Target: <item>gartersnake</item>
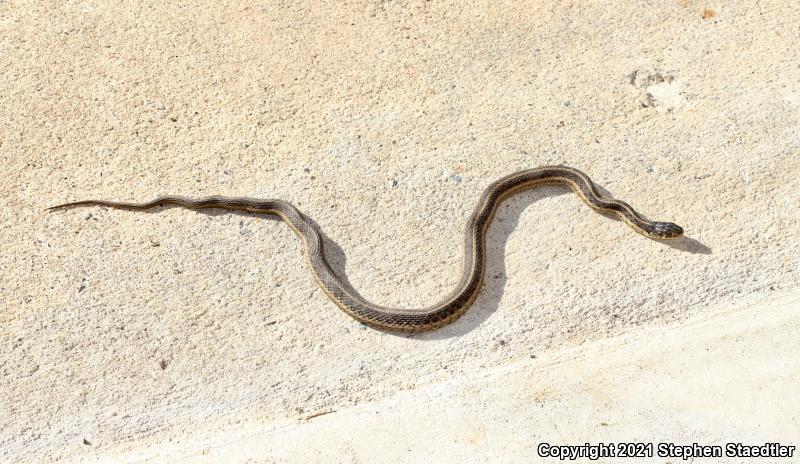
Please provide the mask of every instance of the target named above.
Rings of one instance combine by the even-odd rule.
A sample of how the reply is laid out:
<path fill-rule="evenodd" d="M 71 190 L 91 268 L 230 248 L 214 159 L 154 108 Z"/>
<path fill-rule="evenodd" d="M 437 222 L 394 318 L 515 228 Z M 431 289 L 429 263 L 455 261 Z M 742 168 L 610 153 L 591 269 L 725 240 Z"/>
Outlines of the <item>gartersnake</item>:
<path fill-rule="evenodd" d="M 564 184 L 570 187 L 593 209 L 615 214 L 636 231 L 648 237 L 658 239 L 671 239 L 682 235 L 683 229 L 674 223 L 650 221 L 624 202 L 608 198 L 599 193 L 593 182 L 583 173 L 576 169 L 563 166 L 545 166 L 511 174 L 490 184 L 482 194 L 465 227 L 463 273 L 455 289 L 439 303 L 424 309 L 401 309 L 384 307 L 371 303 L 360 296 L 332 269 L 325 256 L 322 234 L 317 226 L 291 204 L 282 200 L 220 197 L 216 196 L 198 199 L 176 196 L 163 196 L 146 203 L 134 203 L 98 200 L 87 200 L 68 203 L 48 208 L 49 210 L 78 206 L 103 206 L 134 210 L 141 210 L 164 205 L 178 205 L 190 209 L 221 208 L 276 215 L 289 225 L 304 242 L 306 257 L 317 283 L 336 305 L 355 319 L 373 327 L 390 331 L 409 332 L 422 332 L 434 330 L 455 321 L 470 307 L 481 289 L 485 268 L 486 231 L 499 204 L 509 196 L 542 184 Z"/>

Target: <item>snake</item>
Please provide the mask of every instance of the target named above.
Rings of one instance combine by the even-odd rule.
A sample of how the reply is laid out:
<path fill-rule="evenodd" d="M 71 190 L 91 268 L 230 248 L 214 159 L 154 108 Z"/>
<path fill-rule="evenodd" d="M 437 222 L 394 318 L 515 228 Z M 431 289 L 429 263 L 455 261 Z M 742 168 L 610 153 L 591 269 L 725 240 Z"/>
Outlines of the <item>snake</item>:
<path fill-rule="evenodd" d="M 277 216 L 297 234 L 304 244 L 305 256 L 316 283 L 333 302 L 346 313 L 367 326 L 390 332 L 408 332 L 415 333 L 433 331 L 449 324 L 461 317 L 474 302 L 482 288 L 486 265 L 486 240 L 487 230 L 500 204 L 510 196 L 542 185 L 555 184 L 565 185 L 575 192 L 587 205 L 596 211 L 618 217 L 635 231 L 651 239 L 664 240 L 680 237 L 685 231 L 675 223 L 649 220 L 628 204 L 601 194 L 594 182 L 585 174 L 577 169 L 560 165 L 522 170 L 498 179 L 486 187 L 466 222 L 464 233 L 462 274 L 455 288 L 437 304 L 421 309 L 389 308 L 372 303 L 359 295 L 331 266 L 325 255 L 323 235 L 318 226 L 289 202 L 278 199 L 257 199 L 253 198 L 212 196 L 204 198 L 193 198 L 181 196 L 160 196 L 148 202 L 137 203 L 101 200 L 85 200 L 66 203 L 47 208 L 51 210 L 75 207 L 96 206 L 132 210 L 144 210 L 166 205 L 175 205 L 194 210 L 220 208 Z"/>

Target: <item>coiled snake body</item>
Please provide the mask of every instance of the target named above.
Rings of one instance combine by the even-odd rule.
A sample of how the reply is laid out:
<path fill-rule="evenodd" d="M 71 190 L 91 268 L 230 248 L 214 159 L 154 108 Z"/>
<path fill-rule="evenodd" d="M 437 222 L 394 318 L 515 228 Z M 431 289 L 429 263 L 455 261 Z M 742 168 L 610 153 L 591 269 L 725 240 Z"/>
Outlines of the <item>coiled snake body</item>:
<path fill-rule="evenodd" d="M 650 221 L 624 202 L 608 198 L 599 193 L 593 182 L 583 173 L 576 169 L 563 166 L 546 166 L 514 173 L 491 183 L 482 194 L 474 210 L 466 222 L 463 246 L 464 250 L 463 271 L 456 288 L 439 303 L 423 309 L 403 309 L 383 307 L 369 302 L 356 293 L 331 267 L 325 257 L 322 234 L 316 226 L 291 204 L 283 200 L 221 197 L 217 196 L 197 199 L 178 196 L 163 196 L 146 203 L 134 203 L 98 200 L 85 200 L 58 205 L 47 209 L 83 206 L 103 206 L 133 210 L 142 210 L 164 205 L 177 205 L 191 209 L 220 208 L 276 215 L 289 225 L 304 242 L 307 261 L 318 284 L 337 306 L 355 319 L 375 328 L 400 332 L 422 332 L 434 330 L 455 321 L 470 307 L 480 291 L 485 271 L 486 231 L 499 204 L 510 195 L 544 184 L 564 184 L 576 192 L 585 203 L 596 210 L 615 214 L 636 231 L 650 238 L 669 239 L 682 235 L 682 228 L 674 223 Z"/>

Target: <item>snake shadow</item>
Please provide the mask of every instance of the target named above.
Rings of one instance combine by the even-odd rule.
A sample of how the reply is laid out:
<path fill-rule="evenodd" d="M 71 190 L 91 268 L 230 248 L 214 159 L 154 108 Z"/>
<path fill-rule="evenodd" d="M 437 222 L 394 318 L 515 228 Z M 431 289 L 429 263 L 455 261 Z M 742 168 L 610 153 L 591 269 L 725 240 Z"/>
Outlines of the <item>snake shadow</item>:
<path fill-rule="evenodd" d="M 487 234 L 486 266 L 483 286 L 475 301 L 462 317 L 451 324 L 432 332 L 405 334 L 375 329 L 399 337 L 421 340 L 439 340 L 460 336 L 473 330 L 485 321 L 498 309 L 507 281 L 507 276 L 505 264 L 506 247 L 510 236 L 517 227 L 522 213 L 529 207 L 543 199 L 573 193 L 565 186 L 545 186 L 541 188 L 521 193 L 504 201 L 498 208 Z M 340 246 L 323 233 L 325 253 L 332 268 L 353 293 L 358 294 L 346 276 L 346 255 Z M 688 253 L 711 254 L 711 249 L 694 239 L 684 236 L 673 240 L 657 240 L 641 237 Z M 603 214 L 610 219 L 621 222 L 619 218 L 611 214 Z M 601 189 L 602 194 L 614 198 L 606 189 Z M 446 289 L 438 298 L 443 297 L 451 289 Z M 587 206 L 587 214 L 593 214 Z M 459 233 L 458 241 L 463 237 Z"/>

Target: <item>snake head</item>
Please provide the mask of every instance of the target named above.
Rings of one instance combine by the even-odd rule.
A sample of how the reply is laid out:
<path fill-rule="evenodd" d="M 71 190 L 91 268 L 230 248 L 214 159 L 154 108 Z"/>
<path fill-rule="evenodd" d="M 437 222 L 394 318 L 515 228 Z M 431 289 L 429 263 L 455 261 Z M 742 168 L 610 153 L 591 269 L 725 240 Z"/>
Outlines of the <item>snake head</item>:
<path fill-rule="evenodd" d="M 681 236 L 684 232 L 682 228 L 676 224 L 669 222 L 655 222 L 650 232 L 650 236 L 653 238 L 662 239 L 671 239 L 676 238 Z"/>

